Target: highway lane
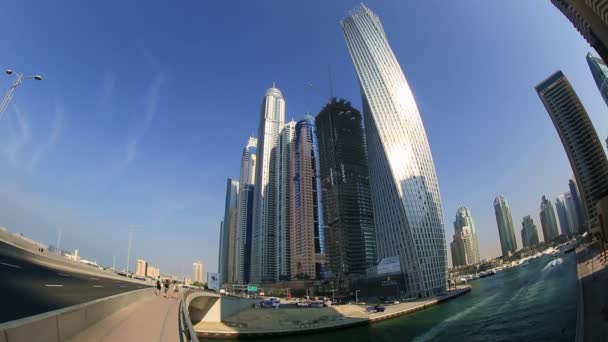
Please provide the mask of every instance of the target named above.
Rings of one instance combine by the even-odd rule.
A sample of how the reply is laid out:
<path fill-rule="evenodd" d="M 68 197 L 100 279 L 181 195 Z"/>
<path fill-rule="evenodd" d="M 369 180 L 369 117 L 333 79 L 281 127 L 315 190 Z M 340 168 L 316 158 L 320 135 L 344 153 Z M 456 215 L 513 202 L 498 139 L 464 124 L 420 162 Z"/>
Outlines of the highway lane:
<path fill-rule="evenodd" d="M 136 290 L 146 285 L 72 272 L 50 268 L 26 260 L 18 259 L 0 253 L 0 323 L 22 318 L 74 305 L 120 293 Z"/>

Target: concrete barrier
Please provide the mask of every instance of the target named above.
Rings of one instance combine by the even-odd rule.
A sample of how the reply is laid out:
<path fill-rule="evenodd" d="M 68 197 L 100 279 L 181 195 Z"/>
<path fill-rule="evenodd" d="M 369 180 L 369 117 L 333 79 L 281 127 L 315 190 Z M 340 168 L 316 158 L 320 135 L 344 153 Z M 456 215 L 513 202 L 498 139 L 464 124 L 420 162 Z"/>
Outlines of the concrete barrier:
<path fill-rule="evenodd" d="M 259 303 L 262 299 L 255 299 L 237 298 L 225 296 L 226 297 L 222 297 L 221 306 L 221 319 L 224 320 L 229 317 L 251 307 L 252 303 L 253 304 Z"/>
<path fill-rule="evenodd" d="M 154 292 L 154 288 L 148 288 L 116 295 L 37 315 L 13 321 L 0 324 L 0 342 L 45 341 L 55 341 L 59 342 L 68 340 L 80 332 L 115 312 L 148 296 L 153 296 Z"/>

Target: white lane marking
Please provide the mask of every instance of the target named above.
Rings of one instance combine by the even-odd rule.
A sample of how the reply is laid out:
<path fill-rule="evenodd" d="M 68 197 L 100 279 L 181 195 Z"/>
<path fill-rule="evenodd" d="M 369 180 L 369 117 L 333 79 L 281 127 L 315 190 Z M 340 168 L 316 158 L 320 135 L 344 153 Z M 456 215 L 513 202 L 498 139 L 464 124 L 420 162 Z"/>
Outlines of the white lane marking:
<path fill-rule="evenodd" d="M 90 278 L 92 280 L 100 280 L 97 278 L 92 278 L 94 277 Z"/>
<path fill-rule="evenodd" d="M 100 285 L 93 285 L 93 287 L 97 288 L 101 288 L 104 286 Z"/>
<path fill-rule="evenodd" d="M 50 287 L 62 287 L 65 285 L 57 284 L 46 284 L 43 286 Z"/>
<path fill-rule="evenodd" d="M 23 268 L 20 266 L 11 264 L 0 262 L 0 264 L 10 267 L 17 268 Z"/>
<path fill-rule="evenodd" d="M 58 273 L 59 276 L 70 277 L 72 277 L 70 275 L 63 273 Z"/>
<path fill-rule="evenodd" d="M 118 286 L 121 288 L 128 287 L 124 285 L 120 285 L 122 286 Z"/>

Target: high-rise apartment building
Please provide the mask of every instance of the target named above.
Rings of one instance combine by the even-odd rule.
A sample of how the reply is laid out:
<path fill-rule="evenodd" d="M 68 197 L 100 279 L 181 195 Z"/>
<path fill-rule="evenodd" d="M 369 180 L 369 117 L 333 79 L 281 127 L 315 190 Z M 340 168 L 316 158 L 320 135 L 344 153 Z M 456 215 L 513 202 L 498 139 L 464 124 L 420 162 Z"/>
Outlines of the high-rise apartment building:
<path fill-rule="evenodd" d="M 251 281 L 257 283 L 276 282 L 277 257 L 276 252 L 276 232 L 279 221 L 280 179 L 281 164 L 280 157 L 280 134 L 283 129 L 285 117 L 285 102 L 281 91 L 274 86 L 266 91 L 262 104 L 258 133 L 258 141 L 255 190 L 254 199 L 254 221 L 251 260 Z"/>
<path fill-rule="evenodd" d="M 602 97 L 608 106 L 608 67 L 602 59 L 591 55 L 592 54 L 588 53 L 586 59 L 590 68 L 593 77 L 599 90 Z M 606 3 L 608 6 L 608 1 Z"/>
<path fill-rule="evenodd" d="M 280 176 L 279 214 L 277 230 L 277 235 L 276 252 L 277 258 L 276 279 L 281 280 L 286 280 L 291 278 L 291 242 L 290 238 L 291 230 L 291 206 L 293 194 L 292 193 L 292 181 L 291 174 L 294 144 L 296 122 L 292 120 L 291 122 L 285 124 L 280 136 L 280 155 L 281 165 Z"/>
<path fill-rule="evenodd" d="M 494 207 L 501 247 L 502 255 L 504 257 L 508 257 L 509 255 L 517 250 L 517 244 L 515 236 L 511 212 L 507 201 L 504 197 L 499 195 L 494 199 Z"/>
<path fill-rule="evenodd" d="M 539 243 L 538 233 L 536 225 L 534 223 L 530 215 L 523 217 L 521 234 L 522 242 L 524 248 L 533 246 Z"/>
<path fill-rule="evenodd" d="M 541 201 L 540 209 L 540 213 L 541 225 L 543 233 L 544 241 L 551 241 L 559 236 L 558 232 L 557 221 L 553 205 L 543 194 Z"/>
<path fill-rule="evenodd" d="M 196 261 L 198 262 L 193 263 L 193 278 L 194 282 L 206 283 L 206 277 L 204 271 L 204 266 L 202 262 L 200 261 Z"/>
<path fill-rule="evenodd" d="M 411 89 L 389 44 L 379 17 L 368 8 L 362 5 L 350 11 L 341 22 L 345 37 L 359 81 L 362 97 L 364 122 L 369 160 L 369 171 L 379 258 L 398 256 L 402 270 L 405 274 L 407 293 L 417 296 L 429 296 L 445 292 L 447 281 L 447 256 L 442 207 L 434 164 L 425 130 Z"/>
<path fill-rule="evenodd" d="M 325 227 L 326 253 L 331 273 L 338 279 L 353 274 L 365 275 L 367 269 L 375 264 L 377 260 L 373 210 L 369 180 L 368 159 L 361 113 L 350 105 L 350 101 L 334 99 L 321 110 L 315 120 L 319 151 L 323 212 Z"/>
<path fill-rule="evenodd" d="M 225 211 L 224 218 L 221 230 L 219 271 L 221 284 L 228 282 L 232 283 L 233 279 L 234 251 L 234 238 L 236 233 L 237 219 L 237 210 L 239 187 L 239 181 L 228 178 L 227 180 L 225 204 Z"/>
<path fill-rule="evenodd" d="M 253 193 L 255 181 L 255 171 L 257 160 L 257 139 L 251 136 L 242 152 L 241 163 L 237 210 L 236 230 L 234 238 L 234 249 L 233 278 L 233 283 L 246 283 L 245 272 L 245 263 L 249 264 L 251 243 L 247 237 L 251 238 L 251 231 L 253 224 Z M 247 252 L 245 246 L 250 247 Z"/>
<path fill-rule="evenodd" d="M 574 200 L 574 198 L 571 194 L 571 192 L 564 193 L 567 214 L 569 225 L 569 231 L 573 233 L 577 233 L 582 225 L 580 224 L 580 220 L 578 215 L 577 206 Z"/>
<path fill-rule="evenodd" d="M 452 257 L 452 262 L 453 266 L 470 265 L 475 264 L 480 262 L 479 245 L 474 222 L 471 212 L 467 207 L 460 206 L 457 211 L 454 223 L 454 231 L 453 242 L 450 244 Z"/>
<path fill-rule="evenodd" d="M 570 220 L 568 214 L 565 194 L 561 194 L 556 198 L 555 207 L 559 221 L 559 224 L 561 229 L 561 233 L 565 235 L 569 234 L 572 230 L 570 227 Z"/>
<path fill-rule="evenodd" d="M 159 277 L 160 275 L 160 269 L 157 267 L 152 266 L 148 266 L 146 275 L 151 278 L 155 279 Z"/>
<path fill-rule="evenodd" d="M 324 228 L 321 198 L 322 194 L 320 176 L 318 144 L 315 129 L 315 122 L 313 117 L 308 115 L 296 123 L 293 150 L 293 166 L 291 172 L 293 183 L 292 182 L 293 203 L 291 217 L 291 279 L 323 279 L 326 269 L 326 262 Z"/>
<path fill-rule="evenodd" d="M 581 197 L 584 210 L 585 226 L 596 219 L 596 204 L 598 200 L 608 193 L 608 160 L 592 123 L 583 105 L 566 77 L 561 71 L 557 71 L 536 86 L 536 90 L 548 113 L 559 135 L 573 170 Z"/>
<path fill-rule="evenodd" d="M 607 4 L 606 0 L 550 0 L 566 17 L 574 26 L 585 39 L 598 53 L 604 60 L 608 60 L 608 13 L 606 9 Z"/>
<path fill-rule="evenodd" d="M 142 259 L 138 259 L 137 262 L 136 275 L 141 277 L 145 277 L 147 276 L 147 272 L 148 266 L 147 261 Z"/>

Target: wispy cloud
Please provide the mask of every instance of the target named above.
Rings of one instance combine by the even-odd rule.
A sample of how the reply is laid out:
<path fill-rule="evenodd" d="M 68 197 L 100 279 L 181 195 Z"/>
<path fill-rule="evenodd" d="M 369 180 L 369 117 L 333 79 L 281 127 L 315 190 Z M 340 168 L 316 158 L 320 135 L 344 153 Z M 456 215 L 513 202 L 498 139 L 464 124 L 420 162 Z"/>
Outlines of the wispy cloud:
<path fill-rule="evenodd" d="M 63 130 L 64 113 L 63 109 L 60 105 L 56 103 L 55 106 L 54 117 L 53 122 L 49 136 L 46 142 L 40 145 L 38 149 L 34 153 L 28 164 L 27 168 L 30 173 L 34 170 L 39 161 L 44 157 L 45 153 L 52 149 L 56 143 L 60 136 Z"/>
<path fill-rule="evenodd" d="M 10 130 L 11 140 L 2 149 L 2 151 L 9 163 L 13 166 L 17 166 L 19 159 L 19 153 L 28 142 L 30 139 L 30 128 L 29 123 L 26 117 L 19 109 L 16 105 L 13 105 L 16 122 L 12 120 L 10 115 L 6 116 L 9 122 L 8 125 Z"/>
<path fill-rule="evenodd" d="M 140 127 L 129 139 L 126 146 L 124 164 L 127 165 L 133 161 L 137 157 L 138 143 L 144 136 L 148 130 L 157 113 L 157 109 L 161 86 L 164 82 L 164 73 L 158 72 L 147 90 L 146 98 L 145 102 L 144 119 Z"/>

